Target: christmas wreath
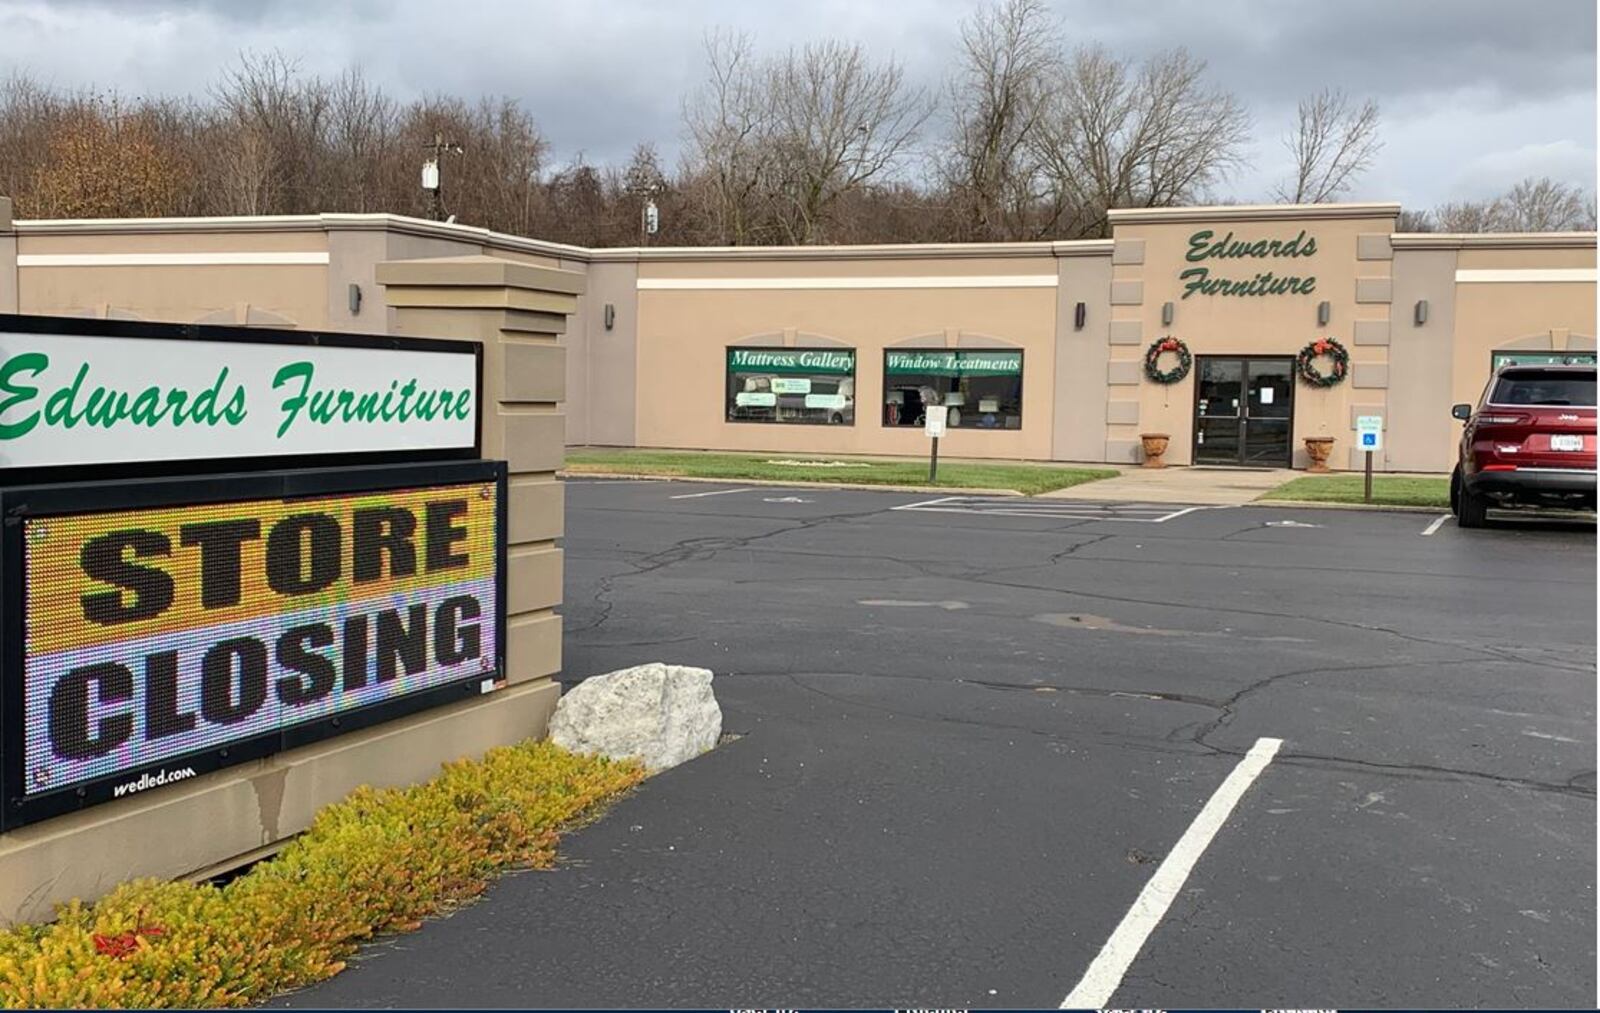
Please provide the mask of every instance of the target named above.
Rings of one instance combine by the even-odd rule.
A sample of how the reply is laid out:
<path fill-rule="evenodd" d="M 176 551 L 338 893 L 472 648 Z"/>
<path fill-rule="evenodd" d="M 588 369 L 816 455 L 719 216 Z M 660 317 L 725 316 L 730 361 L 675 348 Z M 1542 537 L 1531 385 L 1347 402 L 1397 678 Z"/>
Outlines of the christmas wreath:
<path fill-rule="evenodd" d="M 1159 384 L 1168 385 L 1179 382 L 1187 376 L 1191 369 L 1193 360 L 1188 348 L 1183 341 L 1175 337 L 1167 336 L 1157 340 L 1148 347 L 1144 359 L 1144 372 L 1149 379 Z M 1177 355 L 1177 364 L 1172 368 L 1164 371 L 1160 366 L 1160 357 L 1169 351 Z"/>
<path fill-rule="evenodd" d="M 1308 343 L 1298 354 L 1296 361 L 1296 371 L 1302 381 L 1313 387 L 1325 388 L 1333 386 L 1343 381 L 1349 370 L 1349 356 L 1342 344 L 1332 337 L 1326 337 Z M 1316 360 L 1325 355 L 1331 359 L 1331 369 L 1325 373 L 1318 369 Z"/>

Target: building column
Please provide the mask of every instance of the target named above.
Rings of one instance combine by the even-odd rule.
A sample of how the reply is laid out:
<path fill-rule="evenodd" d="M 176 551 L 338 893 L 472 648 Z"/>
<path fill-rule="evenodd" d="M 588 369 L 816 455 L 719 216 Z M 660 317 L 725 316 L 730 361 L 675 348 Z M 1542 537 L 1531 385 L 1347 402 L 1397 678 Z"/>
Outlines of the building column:
<path fill-rule="evenodd" d="M 394 333 L 410 336 L 475 340 L 483 344 L 481 445 L 483 457 L 507 460 L 509 476 L 508 521 L 506 675 L 511 684 L 547 679 L 560 670 L 562 624 L 555 610 L 562 600 L 562 551 L 558 546 L 564 523 L 564 492 L 555 473 L 563 464 L 565 433 L 560 405 L 565 396 L 566 350 L 561 339 L 585 285 L 583 274 L 483 256 L 383 262 L 375 274 L 395 315 Z"/>
<path fill-rule="evenodd" d="M 12 222 L 12 203 L 11 198 L 0 196 L 0 313 L 19 313 L 20 298 L 17 259 L 17 238 Z"/>

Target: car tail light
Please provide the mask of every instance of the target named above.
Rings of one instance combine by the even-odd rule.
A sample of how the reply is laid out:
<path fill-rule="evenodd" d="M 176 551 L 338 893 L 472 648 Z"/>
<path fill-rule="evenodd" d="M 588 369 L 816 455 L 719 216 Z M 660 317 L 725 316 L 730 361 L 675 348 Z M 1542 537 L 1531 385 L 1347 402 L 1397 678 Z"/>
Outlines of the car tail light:
<path fill-rule="evenodd" d="M 1499 463 L 1483 464 L 1478 470 L 1485 472 L 1500 472 L 1517 470 L 1517 464 Z"/>
<path fill-rule="evenodd" d="M 1479 425 L 1520 425 L 1527 424 L 1530 420 L 1530 416 L 1519 414 L 1480 414 L 1477 419 Z"/>

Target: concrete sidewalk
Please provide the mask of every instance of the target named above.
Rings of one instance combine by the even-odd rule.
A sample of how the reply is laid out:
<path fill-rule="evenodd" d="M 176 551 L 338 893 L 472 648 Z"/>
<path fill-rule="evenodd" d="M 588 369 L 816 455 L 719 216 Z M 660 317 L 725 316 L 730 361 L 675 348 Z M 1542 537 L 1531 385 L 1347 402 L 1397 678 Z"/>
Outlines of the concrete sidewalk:
<path fill-rule="evenodd" d="M 1209 505 L 1240 505 L 1251 502 L 1266 492 L 1305 473 L 1287 469 L 1267 469 L 1184 467 L 1169 467 L 1160 469 L 1130 468 L 1115 477 L 1040 494 L 1039 498 Z"/>

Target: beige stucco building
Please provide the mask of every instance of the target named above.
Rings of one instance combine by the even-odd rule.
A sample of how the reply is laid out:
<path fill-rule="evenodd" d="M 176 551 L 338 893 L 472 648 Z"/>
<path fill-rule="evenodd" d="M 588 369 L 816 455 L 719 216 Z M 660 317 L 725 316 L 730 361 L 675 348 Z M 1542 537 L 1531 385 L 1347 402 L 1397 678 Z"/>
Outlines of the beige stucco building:
<path fill-rule="evenodd" d="M 1450 467 L 1455 429 L 1449 405 L 1476 398 L 1496 362 L 1508 357 L 1593 359 L 1596 329 L 1595 233 L 1445 235 L 1395 233 L 1396 204 L 1135 209 L 1112 212 L 1113 239 L 1075 242 L 791 248 L 591 250 L 384 214 L 211 219 L 14 221 L 0 211 L 0 310 L 405 334 L 425 325 L 415 301 L 475 297 L 393 285 L 378 264 L 415 260 L 423 272 L 483 272 L 482 258 L 559 269 L 584 276 L 575 315 L 563 322 L 551 294 L 505 290 L 503 310 L 534 327 L 564 328 L 559 349 L 540 363 L 564 362 L 566 444 L 846 454 L 922 455 L 921 404 L 939 400 L 952 409 L 945 454 L 978 458 L 1131 463 L 1140 460 L 1140 433 L 1168 433 L 1170 463 L 1305 465 L 1305 437 L 1334 436 L 1334 467 L 1355 467 L 1354 420 L 1359 415 L 1383 415 L 1386 431 L 1379 469 L 1439 472 Z M 1295 353 L 1319 338 L 1335 338 L 1348 352 L 1349 373 L 1324 389 L 1293 378 Z M 1171 336 L 1186 345 L 1194 367 L 1176 384 L 1147 379 L 1142 362 L 1151 342 Z"/>

